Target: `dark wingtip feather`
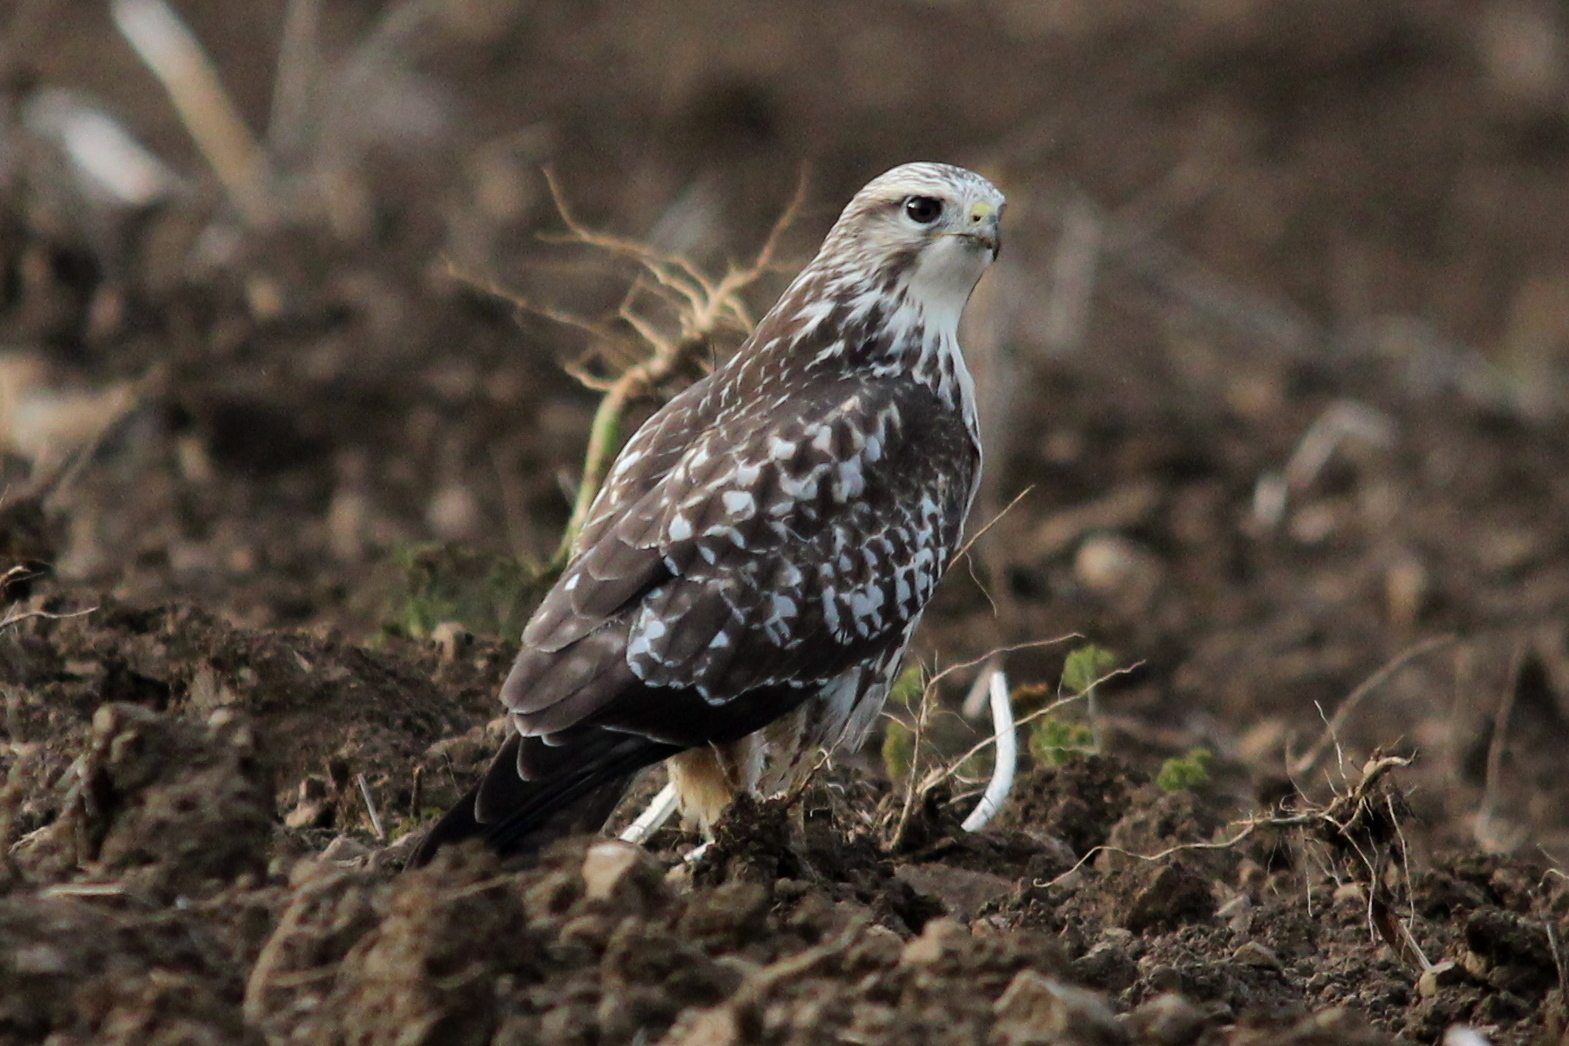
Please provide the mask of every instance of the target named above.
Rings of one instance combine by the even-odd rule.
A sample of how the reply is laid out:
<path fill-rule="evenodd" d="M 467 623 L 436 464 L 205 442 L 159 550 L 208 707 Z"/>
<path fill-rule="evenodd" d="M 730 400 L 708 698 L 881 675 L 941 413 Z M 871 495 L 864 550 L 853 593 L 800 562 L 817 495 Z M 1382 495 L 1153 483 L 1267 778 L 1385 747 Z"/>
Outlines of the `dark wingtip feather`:
<path fill-rule="evenodd" d="M 637 772 L 667 756 L 677 749 L 642 739 L 596 731 L 578 765 L 569 773 L 538 780 L 525 780 L 518 771 L 518 752 L 522 739 L 515 734 L 501 749 L 480 780 L 430 830 L 406 866 L 414 869 L 428 864 L 440 849 L 477 837 L 503 858 L 531 858 L 556 840 L 601 829 Z"/>

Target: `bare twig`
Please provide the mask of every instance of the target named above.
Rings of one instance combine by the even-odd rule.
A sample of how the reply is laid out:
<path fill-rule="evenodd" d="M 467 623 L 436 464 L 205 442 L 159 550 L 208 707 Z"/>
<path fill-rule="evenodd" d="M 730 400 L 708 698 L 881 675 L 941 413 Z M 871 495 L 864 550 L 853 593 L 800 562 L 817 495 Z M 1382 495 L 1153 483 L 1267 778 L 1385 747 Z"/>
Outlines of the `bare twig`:
<path fill-rule="evenodd" d="M 621 430 L 626 410 L 676 375 L 709 346 L 715 334 L 727 328 L 749 333 L 753 322 L 739 294 L 771 268 L 781 236 L 795 218 L 804 199 L 804 178 L 750 266 L 732 267 L 718 280 L 710 279 L 685 258 L 669 255 L 637 242 L 587 229 L 573 214 L 553 175 L 545 173 L 554 202 L 572 241 L 634 260 L 677 307 L 681 332 L 674 339 L 661 334 L 626 302 L 617 314 L 635 330 L 653 352 L 627 368 L 601 389 L 605 393 L 595 413 L 574 507 L 551 565 L 555 570 L 565 565 L 621 442 Z"/>
<path fill-rule="evenodd" d="M 1238 832 L 1223 840 L 1177 844 L 1153 854 L 1140 854 L 1107 844 L 1091 847 L 1072 867 L 1050 880 L 1035 885 L 1045 887 L 1060 884 L 1101 853 L 1112 853 L 1142 862 L 1157 862 L 1179 853 L 1231 849 L 1262 828 L 1304 828 L 1327 825 L 1346 836 L 1364 806 L 1372 800 L 1372 787 L 1390 772 L 1409 766 L 1412 760 L 1404 757 L 1386 756 L 1369 763 L 1363 778 L 1351 792 L 1339 795 L 1326 807 L 1312 809 L 1294 815 L 1251 818 L 1243 822 Z"/>
<path fill-rule="evenodd" d="M 99 608 L 95 606 L 76 611 L 57 613 L 40 610 L 14 611 L 0 619 L 0 630 L 27 620 L 37 619 L 54 620 L 61 620 L 83 616 L 96 612 Z"/>
<path fill-rule="evenodd" d="M 955 559 L 967 554 L 977 541 L 998 523 L 1027 496 L 1034 491 L 1034 484 L 1027 486 L 1022 490 L 1005 506 L 973 534 L 969 535 L 954 555 Z"/>
<path fill-rule="evenodd" d="M 917 787 L 922 749 L 922 742 L 936 695 L 936 685 L 942 674 L 938 674 L 928 681 L 923 691 L 917 710 L 911 745 L 910 769 L 906 779 L 903 800 L 891 834 L 891 845 L 895 850 L 901 845 L 910 822 L 918 795 L 924 794 L 925 789 Z"/>
<path fill-rule="evenodd" d="M 998 613 L 998 608 L 989 590 L 987 583 L 978 576 L 974 557 L 968 555 L 972 547 L 1010 511 L 1034 490 L 1031 484 L 1021 491 L 1005 506 L 973 534 L 967 538 L 955 554 L 954 559 L 964 558 L 968 573 L 990 605 L 994 618 Z"/>

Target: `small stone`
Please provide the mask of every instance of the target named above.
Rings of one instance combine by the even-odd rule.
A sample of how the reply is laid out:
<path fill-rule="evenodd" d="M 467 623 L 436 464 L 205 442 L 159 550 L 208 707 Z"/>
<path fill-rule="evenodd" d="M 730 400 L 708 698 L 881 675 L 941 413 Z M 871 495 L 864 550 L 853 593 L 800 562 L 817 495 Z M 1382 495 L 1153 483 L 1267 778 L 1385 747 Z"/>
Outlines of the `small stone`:
<path fill-rule="evenodd" d="M 1126 609 L 1141 609 L 1148 606 L 1161 582 L 1164 572 L 1161 562 L 1154 554 L 1134 541 L 1117 534 L 1096 534 L 1088 537 L 1082 542 L 1075 556 L 1074 570 L 1079 583 L 1092 592 Z"/>
<path fill-rule="evenodd" d="M 447 621 L 440 623 L 433 628 L 430 635 L 431 641 L 437 645 L 442 662 L 453 662 L 468 651 L 474 643 L 474 635 L 457 622 Z"/>
<path fill-rule="evenodd" d="M 635 845 L 614 840 L 606 840 L 590 846 L 585 856 L 582 868 L 586 897 L 595 900 L 602 900 L 610 897 L 624 877 L 642 862 L 645 856 L 642 850 Z"/>
<path fill-rule="evenodd" d="M 368 856 L 371 851 L 366 846 L 346 835 L 339 835 L 332 840 L 320 855 L 320 859 L 324 861 L 343 863 L 355 861 Z"/>
<path fill-rule="evenodd" d="M 1011 1046 L 1062 1046 L 1120 1046 L 1128 1041 L 1128 1036 L 1103 996 L 1098 993 L 1066 984 L 1027 968 L 1016 974 L 993 1008 L 997 1018 L 992 1040 Z"/>
<path fill-rule="evenodd" d="M 1462 983 L 1466 980 L 1466 973 L 1455 961 L 1445 960 L 1427 967 L 1418 979 L 1417 988 L 1420 995 L 1427 998 L 1433 997 L 1442 989 Z"/>
<path fill-rule="evenodd" d="M 1213 917 L 1216 906 L 1209 880 L 1184 862 L 1175 859 L 1157 870 L 1131 900 L 1124 926 L 1136 934 L 1155 927 L 1170 928 L 1189 922 L 1203 921 Z"/>
<path fill-rule="evenodd" d="M 1239 964 L 1256 968 L 1283 971 L 1283 965 L 1278 955 L 1266 946 L 1256 941 L 1249 941 L 1240 946 L 1233 952 L 1232 959 Z"/>
<path fill-rule="evenodd" d="M 927 921 L 921 935 L 905 944 L 899 959 L 901 965 L 921 965 L 933 963 L 940 959 L 945 951 L 952 949 L 960 940 L 970 936 L 959 923 L 949 918 L 938 918 Z"/>
<path fill-rule="evenodd" d="M 1167 992 L 1146 1001 L 1126 1016 L 1125 1024 L 1135 1041 L 1161 1046 L 1187 1046 L 1198 1041 L 1206 1026 L 1206 1015 L 1183 996 L 1173 992 Z"/>
<path fill-rule="evenodd" d="M 1336 888 L 1332 896 L 1333 903 L 1338 906 L 1364 907 L 1366 903 L 1366 893 L 1360 884 L 1353 882 L 1346 882 Z"/>

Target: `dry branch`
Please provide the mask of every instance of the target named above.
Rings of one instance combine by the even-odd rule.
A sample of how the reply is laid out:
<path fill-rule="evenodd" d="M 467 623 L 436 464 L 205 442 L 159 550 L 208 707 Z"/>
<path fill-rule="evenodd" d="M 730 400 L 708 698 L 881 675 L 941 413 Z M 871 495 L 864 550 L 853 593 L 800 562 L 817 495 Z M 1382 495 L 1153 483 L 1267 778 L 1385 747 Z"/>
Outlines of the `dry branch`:
<path fill-rule="evenodd" d="M 1228 850 L 1240 844 L 1262 828 L 1291 829 L 1316 829 L 1321 833 L 1356 846 L 1354 835 L 1356 829 L 1366 822 L 1370 808 L 1385 799 L 1377 788 L 1388 774 L 1411 765 L 1412 759 L 1395 756 L 1378 756 L 1365 766 L 1361 780 L 1347 792 L 1339 794 L 1326 806 L 1310 808 L 1298 814 L 1252 818 L 1245 821 L 1237 832 L 1224 840 L 1178 844 L 1153 854 L 1140 854 L 1107 844 L 1092 847 L 1071 867 L 1053 879 L 1034 885 L 1047 888 L 1062 883 L 1101 853 L 1112 853 L 1142 862 L 1156 862 L 1183 852 Z"/>
<path fill-rule="evenodd" d="M 721 279 L 711 279 L 686 258 L 661 252 L 642 243 L 591 230 L 574 216 L 555 178 L 547 171 L 546 180 L 558 211 L 569 232 L 565 241 L 596 248 L 638 263 L 666 303 L 675 306 L 680 332 L 673 337 L 666 335 L 636 309 L 630 295 L 617 310 L 617 318 L 632 327 L 644 345 L 645 355 L 610 379 L 600 380 L 580 370 L 573 374 L 586 385 L 604 393 L 593 420 L 581 479 L 572 512 L 550 566 L 558 571 L 565 563 L 621 443 L 621 430 L 628 408 L 646 398 L 705 355 L 723 330 L 749 333 L 754 323 L 741 294 L 772 267 L 780 239 L 799 212 L 806 191 L 804 178 L 750 265 L 729 268 Z M 606 326 L 520 302 L 524 308 L 590 332 L 605 340 Z"/>

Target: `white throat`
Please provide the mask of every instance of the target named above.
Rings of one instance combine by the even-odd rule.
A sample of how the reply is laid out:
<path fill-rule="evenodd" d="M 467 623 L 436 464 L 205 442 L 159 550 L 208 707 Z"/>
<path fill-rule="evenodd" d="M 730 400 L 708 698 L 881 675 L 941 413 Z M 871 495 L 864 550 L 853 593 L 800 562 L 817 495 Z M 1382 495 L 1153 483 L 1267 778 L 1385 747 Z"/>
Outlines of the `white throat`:
<path fill-rule="evenodd" d="M 919 308 L 929 333 L 956 340 L 963 309 L 989 262 L 978 250 L 956 237 L 945 237 L 932 243 L 921 252 L 914 268 L 904 285 L 907 300 Z"/>

